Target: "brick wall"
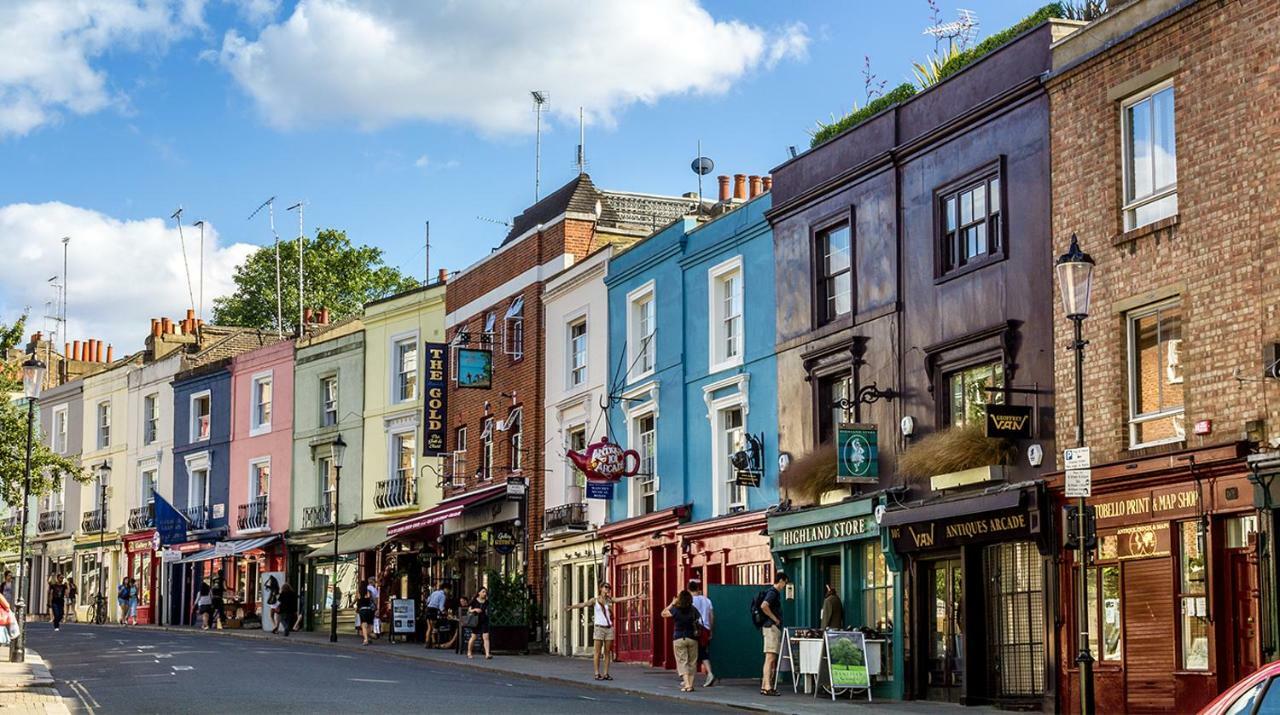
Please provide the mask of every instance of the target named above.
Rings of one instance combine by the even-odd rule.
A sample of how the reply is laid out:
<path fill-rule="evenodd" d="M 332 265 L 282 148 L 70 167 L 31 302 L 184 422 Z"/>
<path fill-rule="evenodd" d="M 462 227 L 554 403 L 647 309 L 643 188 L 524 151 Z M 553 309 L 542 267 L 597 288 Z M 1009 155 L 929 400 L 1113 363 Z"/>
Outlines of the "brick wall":
<path fill-rule="evenodd" d="M 1084 328 L 1087 347 L 1084 379 L 1086 435 L 1097 463 L 1134 456 L 1128 449 L 1128 400 L 1125 310 L 1174 294 L 1183 311 L 1182 350 L 1188 448 L 1242 439 L 1247 421 L 1266 418 L 1269 436 L 1280 436 L 1280 382 L 1262 382 L 1262 343 L 1280 340 L 1280 277 L 1275 269 L 1280 253 L 1277 187 L 1280 176 L 1280 67 L 1275 49 L 1280 40 L 1280 5 L 1270 0 L 1237 0 L 1233 2 L 1200 2 L 1049 80 L 1052 136 L 1053 228 L 1055 255 L 1066 250 L 1072 232 L 1097 262 L 1091 311 Z M 1120 100 L 1112 90 L 1176 59 L 1174 85 L 1179 214 L 1176 221 L 1123 233 Z M 1070 340 L 1070 326 L 1058 301 L 1054 317 L 1058 358 L 1056 362 L 1058 428 L 1070 447 L 1075 422 L 1073 358 L 1062 349 Z M 1212 435 L 1192 436 L 1192 424 L 1203 419 L 1213 420 Z"/>

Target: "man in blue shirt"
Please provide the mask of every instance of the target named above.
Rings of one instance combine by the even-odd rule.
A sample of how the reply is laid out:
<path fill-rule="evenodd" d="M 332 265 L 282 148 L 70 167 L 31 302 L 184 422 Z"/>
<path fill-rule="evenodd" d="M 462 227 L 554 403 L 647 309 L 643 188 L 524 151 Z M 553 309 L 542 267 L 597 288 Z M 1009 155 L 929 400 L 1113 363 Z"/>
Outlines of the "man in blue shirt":
<path fill-rule="evenodd" d="M 442 581 L 437 583 L 437 588 L 429 594 L 425 609 L 425 615 L 427 623 L 426 639 L 426 647 L 430 648 L 434 646 L 433 639 L 436 622 L 446 608 L 448 585 Z"/>
<path fill-rule="evenodd" d="M 790 580 L 784 572 L 778 571 L 775 576 L 774 583 L 766 591 L 763 600 L 760 604 L 760 610 L 766 619 L 762 627 L 764 661 L 762 678 L 761 695 L 779 696 L 774 679 L 782 638 L 783 621 L 782 616 L 782 594 Z"/>

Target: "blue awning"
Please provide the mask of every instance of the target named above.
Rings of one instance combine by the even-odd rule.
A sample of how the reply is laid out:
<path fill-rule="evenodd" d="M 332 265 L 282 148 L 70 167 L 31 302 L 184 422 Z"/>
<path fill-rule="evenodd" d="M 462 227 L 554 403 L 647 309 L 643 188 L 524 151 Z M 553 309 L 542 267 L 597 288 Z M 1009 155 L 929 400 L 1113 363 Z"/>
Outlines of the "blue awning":
<path fill-rule="evenodd" d="M 256 538 L 225 541 L 212 548 L 194 552 L 175 563 L 185 563 L 201 561 L 209 559 L 235 555 L 262 547 L 280 538 L 280 534 L 275 534 Z"/>

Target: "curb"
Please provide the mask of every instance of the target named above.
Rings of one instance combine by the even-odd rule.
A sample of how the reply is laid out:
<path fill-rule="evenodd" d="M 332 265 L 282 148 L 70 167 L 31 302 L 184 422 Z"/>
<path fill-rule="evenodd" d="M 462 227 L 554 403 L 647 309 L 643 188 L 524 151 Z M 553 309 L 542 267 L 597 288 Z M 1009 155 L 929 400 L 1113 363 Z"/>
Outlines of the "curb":
<path fill-rule="evenodd" d="M 592 681 L 585 681 L 554 675 L 518 672 L 464 662 L 436 659 L 395 652 L 390 649 L 376 649 L 371 652 L 397 659 L 487 673 L 524 678 L 537 681 L 568 685 L 609 693 L 620 693 L 671 702 L 712 707 L 718 707 L 750 712 L 769 712 L 776 713 L 780 710 L 750 704 L 740 704 L 710 701 L 642 690 L 626 686 L 604 686 Z M 218 637 L 277 642 L 282 639 L 269 635 L 259 635 L 251 632 L 230 630 L 192 630 L 188 627 L 152 626 L 129 626 L 128 628 L 196 635 L 214 635 Z M 369 649 L 361 646 L 308 639 L 286 641 L 291 644 L 301 644 L 321 648 L 328 647 L 352 652 L 371 653 Z M 122 630 L 127 628 L 116 624 L 85 624 Z"/>

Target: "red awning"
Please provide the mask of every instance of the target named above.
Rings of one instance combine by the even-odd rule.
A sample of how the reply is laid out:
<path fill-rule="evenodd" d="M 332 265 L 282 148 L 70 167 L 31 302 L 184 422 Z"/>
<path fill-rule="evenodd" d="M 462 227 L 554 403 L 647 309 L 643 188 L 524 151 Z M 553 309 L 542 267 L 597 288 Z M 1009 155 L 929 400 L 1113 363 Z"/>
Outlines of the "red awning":
<path fill-rule="evenodd" d="M 443 501 L 434 507 L 414 516 L 395 523 L 387 528 L 387 537 L 392 538 L 442 523 L 446 520 L 460 515 L 467 508 L 506 495 L 506 484 L 498 484 L 476 491 L 466 493 Z"/>

